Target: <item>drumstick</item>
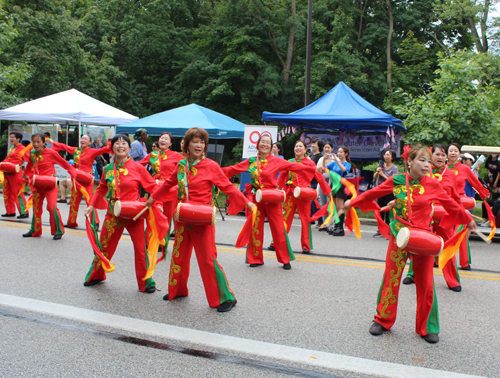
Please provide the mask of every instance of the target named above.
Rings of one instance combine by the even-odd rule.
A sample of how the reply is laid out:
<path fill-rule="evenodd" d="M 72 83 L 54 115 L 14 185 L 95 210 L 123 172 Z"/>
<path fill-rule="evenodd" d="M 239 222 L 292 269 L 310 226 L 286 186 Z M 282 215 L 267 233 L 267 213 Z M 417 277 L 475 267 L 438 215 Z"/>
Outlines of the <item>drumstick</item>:
<path fill-rule="evenodd" d="M 145 206 L 145 208 L 138 213 L 133 219 L 133 221 L 136 221 L 143 213 L 149 209 L 149 206 Z"/>
<path fill-rule="evenodd" d="M 485 235 L 481 232 L 476 229 L 476 230 L 473 231 L 484 241 L 488 244 L 491 244 L 492 242 L 490 239 L 489 241 L 486 235 Z"/>
<path fill-rule="evenodd" d="M 484 218 L 477 216 L 473 214 L 471 214 L 472 217 L 482 221 L 484 220 Z"/>
<path fill-rule="evenodd" d="M 389 206 L 385 206 L 381 208 L 380 211 L 380 212 L 384 212 L 391 209 L 391 207 Z"/>

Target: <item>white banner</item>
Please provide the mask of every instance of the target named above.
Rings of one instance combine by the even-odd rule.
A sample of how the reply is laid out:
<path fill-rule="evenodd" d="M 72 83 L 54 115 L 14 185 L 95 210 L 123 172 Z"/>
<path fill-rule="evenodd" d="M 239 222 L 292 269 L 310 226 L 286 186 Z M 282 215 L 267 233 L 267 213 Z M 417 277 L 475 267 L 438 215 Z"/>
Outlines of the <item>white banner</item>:
<path fill-rule="evenodd" d="M 278 126 L 256 125 L 246 125 L 245 127 L 243 149 L 243 153 L 242 160 L 257 155 L 257 151 L 256 146 L 257 142 L 262 135 L 270 135 L 273 141 L 273 143 L 277 141 L 277 136 Z"/>
<path fill-rule="evenodd" d="M 349 149 L 351 159 L 369 159 L 378 160 L 380 152 L 385 149 L 384 146 L 387 142 L 387 138 L 385 134 L 369 134 L 365 133 L 359 134 L 353 134 L 343 133 L 335 135 L 336 134 L 314 134 L 302 133 L 300 139 L 304 141 L 308 147 L 310 147 L 311 141 L 316 138 L 323 141 L 323 143 L 330 141 L 333 145 L 335 153 L 340 146 L 347 146 Z M 403 135 L 401 134 L 395 136 L 392 145 L 392 149 L 395 150 L 397 157 L 400 158 L 400 142 Z"/>

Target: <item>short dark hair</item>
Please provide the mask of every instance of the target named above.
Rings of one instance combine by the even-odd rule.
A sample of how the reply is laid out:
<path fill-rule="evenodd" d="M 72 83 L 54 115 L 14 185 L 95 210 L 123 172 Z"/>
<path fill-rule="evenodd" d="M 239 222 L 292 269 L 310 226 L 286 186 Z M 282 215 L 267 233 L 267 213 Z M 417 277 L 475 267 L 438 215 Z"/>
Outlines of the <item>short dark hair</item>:
<path fill-rule="evenodd" d="M 390 149 L 385 149 L 387 150 L 384 150 L 383 154 L 384 156 L 386 152 L 390 152 L 391 154 L 392 162 L 394 162 L 395 161 L 397 156 L 396 157 L 396 152 L 394 150 Z"/>
<path fill-rule="evenodd" d="M 51 137 L 51 133 L 49 132 L 44 132 L 43 134 L 48 137 L 50 138 Z"/>
<path fill-rule="evenodd" d="M 321 152 L 323 151 L 324 143 L 322 140 L 316 137 L 312 139 L 311 144 L 316 143 L 317 143 L 320 151 Z"/>
<path fill-rule="evenodd" d="M 189 147 L 190 142 L 193 138 L 198 137 L 204 141 L 205 142 L 205 146 L 204 153 L 207 154 L 208 150 L 209 135 L 207 131 L 201 128 L 193 127 L 195 128 L 190 128 L 186 133 L 183 139 L 184 139 L 183 152 L 187 154 L 189 151 L 188 147 Z"/>
<path fill-rule="evenodd" d="M 432 152 L 433 152 L 437 149 L 439 149 L 443 151 L 447 156 L 448 152 L 448 147 L 447 147 L 442 144 L 438 143 L 435 143 L 432 148 Z M 460 151 L 460 148 L 459 149 Z"/>
<path fill-rule="evenodd" d="M 274 142 L 276 143 L 272 144 L 277 146 L 279 155 L 284 155 L 284 149 L 283 145 L 279 142 Z"/>
<path fill-rule="evenodd" d="M 41 133 L 36 133 L 32 135 L 31 138 L 32 142 L 34 139 L 35 138 L 39 137 L 44 144 L 45 142 L 45 135 Z"/>
<path fill-rule="evenodd" d="M 271 141 L 271 147 L 273 144 L 272 136 L 268 134 L 262 134 L 259 138 L 257 142 L 256 147 L 258 150 L 260 142 L 262 139 L 262 138 L 266 137 L 270 139 Z"/>
<path fill-rule="evenodd" d="M 128 136 L 123 134 L 118 134 L 114 136 L 111 141 L 111 149 L 112 149 L 115 143 L 120 140 L 124 140 L 128 145 L 130 148 L 131 144 L 130 140 Z"/>
<path fill-rule="evenodd" d="M 17 138 L 20 142 L 23 138 L 23 134 L 22 133 L 13 131 L 13 132 L 10 133 L 9 135 L 10 135 L 14 134 L 15 138 L 16 140 Z"/>
<path fill-rule="evenodd" d="M 92 142 L 92 138 L 89 134 L 86 134 L 82 135 L 83 136 L 81 137 L 86 136 L 88 137 L 90 142 Z"/>

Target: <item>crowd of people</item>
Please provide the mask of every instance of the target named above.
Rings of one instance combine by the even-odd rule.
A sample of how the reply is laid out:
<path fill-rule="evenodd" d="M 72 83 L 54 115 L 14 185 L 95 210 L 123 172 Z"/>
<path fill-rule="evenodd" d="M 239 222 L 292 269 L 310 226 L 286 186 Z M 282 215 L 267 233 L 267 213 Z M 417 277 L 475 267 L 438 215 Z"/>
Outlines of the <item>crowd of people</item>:
<path fill-rule="evenodd" d="M 400 172 L 395 164 L 396 152 L 390 149 L 382 151 L 381 160 L 373 176 L 373 188 L 355 196 L 342 185 L 332 184 L 346 178 L 353 168 L 348 146 L 341 146 L 335 151 L 331 142 L 312 140 L 311 153 L 301 139 L 294 144 L 294 158 L 285 161 L 283 146 L 268 135 L 261 136 L 256 145 L 258 154 L 235 165 L 222 168 L 207 156 L 209 139 L 206 131 L 196 127 L 188 130 L 182 140 L 180 152 L 172 151 L 173 137 L 168 133 L 162 133 L 149 154 L 146 145 L 148 130 L 138 128 L 131 141 L 126 133 L 115 135 L 109 144 L 97 145 L 88 134 L 81 137 L 79 148 L 59 143 L 40 133 L 33 134 L 29 145 L 21 143 L 22 134 L 14 132 L 8 136 L 11 146 L 7 158 L 1 163 L 6 213 L 1 217 L 12 217 L 29 218 L 28 207 L 33 206 L 31 227 L 23 238 L 42 236 L 41 216 L 46 198 L 53 240 L 60 240 L 66 227 L 77 228 L 78 208 L 83 197 L 86 202 L 86 226 L 93 231 L 101 229 L 98 241 L 89 239 L 95 254 L 83 285 L 89 287 L 102 283 L 112 268 L 110 263 L 125 228 L 133 242 L 137 283 L 140 291 L 150 294 L 157 290 L 153 277 L 157 249 L 168 247 L 169 226 L 175 235 L 171 257 L 168 292 L 162 299 L 170 301 L 187 296 L 191 254 L 194 247 L 209 306 L 221 312 L 230 311 L 238 301 L 218 260 L 215 239 L 215 203 L 219 189 L 230 197 L 229 214 L 236 214 L 246 208 L 246 224 L 240 235 L 246 248 L 246 262 L 252 269 L 264 266 L 264 222 L 268 221 L 273 240 L 268 249 L 275 251 L 277 260 L 285 270 L 290 270 L 295 256 L 288 236 L 294 216 L 298 212 L 301 225 L 301 249 L 304 254 L 313 253 L 313 218 L 318 218 L 316 228 L 337 237 L 345 236 L 346 213 L 354 207 L 380 215 L 376 236 L 389 239 L 385 270 L 380 288 L 375 318 L 368 332 L 379 335 L 390 329 L 396 320 L 399 290 L 405 264 L 410 259 L 410 269 L 403 283 L 416 285 L 417 301 L 416 330 L 429 344 L 438 342 L 440 329 L 436 292 L 434 287 L 433 268 L 438 264 L 443 270 L 445 280 L 452 291 L 460 292 L 462 288 L 454 254 L 458 251 L 458 264 L 463 269 L 471 269 L 471 257 L 468 236 L 477 226 L 471 217 L 468 194 L 483 199 L 483 215 L 491 226 L 488 204 L 494 216 L 499 212 L 499 155 L 492 155 L 485 162 L 489 181 L 484 185 L 477 176 L 474 155 L 460 153 L 460 146 L 435 144 L 432 149 L 419 145 L 405 152 L 405 172 Z M 64 226 L 56 203 L 65 201 L 68 188 L 71 194 L 69 218 Z M 249 172 L 251 180 L 241 192 L 230 180 L 235 174 Z M 60 165 L 72 177 L 57 185 L 54 164 Z M 328 207 L 336 210 L 337 216 L 326 215 L 313 217 Z M 106 215 L 101 225 L 95 209 L 106 209 Z M 100 180 L 94 192 L 94 170 L 100 170 Z M 59 150 L 70 154 L 72 164 L 60 156 Z M 27 185 L 32 189 L 28 202 L 24 194 Z M 453 251 L 445 261 L 440 252 Z M 467 184 L 474 192 L 467 192 Z M 98 169 L 98 158 L 103 166 Z"/>

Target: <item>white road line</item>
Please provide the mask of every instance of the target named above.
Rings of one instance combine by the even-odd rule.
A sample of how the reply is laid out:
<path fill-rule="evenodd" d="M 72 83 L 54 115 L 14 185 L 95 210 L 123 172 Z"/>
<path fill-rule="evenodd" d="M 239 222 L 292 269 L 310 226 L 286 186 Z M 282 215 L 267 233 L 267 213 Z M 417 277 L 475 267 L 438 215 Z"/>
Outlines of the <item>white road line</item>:
<path fill-rule="evenodd" d="M 218 334 L 127 317 L 59 304 L 4 294 L 0 294 L 0 305 L 41 313 L 73 320 L 105 326 L 115 329 L 158 337 L 208 346 L 256 356 L 263 356 L 296 363 L 300 363 L 315 367 L 319 367 L 372 375 L 378 375 L 387 377 L 438 378 L 471 378 L 476 376 L 385 362 L 288 346 Z"/>

